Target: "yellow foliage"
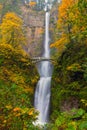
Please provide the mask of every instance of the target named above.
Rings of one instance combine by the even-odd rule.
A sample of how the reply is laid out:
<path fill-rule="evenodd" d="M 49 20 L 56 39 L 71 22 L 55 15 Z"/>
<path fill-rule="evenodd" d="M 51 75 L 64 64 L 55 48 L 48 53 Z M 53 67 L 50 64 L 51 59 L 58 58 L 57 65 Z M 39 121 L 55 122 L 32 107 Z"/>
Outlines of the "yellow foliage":
<path fill-rule="evenodd" d="M 67 125 L 75 127 L 74 128 L 74 130 L 78 129 L 77 128 L 77 123 L 74 121 L 72 121 Z"/>
<path fill-rule="evenodd" d="M 18 117 L 22 115 L 26 114 L 30 116 L 33 116 L 34 114 L 34 110 L 35 112 L 34 108 L 26 108 L 28 107 L 24 108 L 16 107 L 13 109 L 14 115 L 14 116 Z"/>
<path fill-rule="evenodd" d="M 0 43 L 6 43 L 11 44 L 15 46 L 21 44 L 19 43 L 24 43 L 25 42 L 25 38 L 22 30 L 22 23 L 23 25 L 22 19 L 18 17 L 15 13 L 11 12 L 7 13 L 3 18 L 2 23 L 0 27 L 1 33 L 1 37 L 2 35 Z"/>
<path fill-rule="evenodd" d="M 12 109 L 12 106 L 10 105 L 6 105 L 7 110 L 8 109 Z"/>
<path fill-rule="evenodd" d="M 30 108 L 24 108 L 22 109 L 21 110 L 22 115 L 23 114 L 28 113 L 29 109 Z"/>
<path fill-rule="evenodd" d="M 77 0 L 72 0 L 66 1 L 68 0 L 62 0 L 60 7 L 59 5 L 58 14 L 58 28 L 62 30 L 60 31 L 65 31 L 65 29 L 67 29 L 69 24 L 71 24 L 71 20 L 72 22 L 74 18 L 75 20 L 78 16 L 78 12 L 79 13 L 77 9 L 77 8 L 74 7 L 74 6 L 77 2 Z"/>
<path fill-rule="evenodd" d="M 81 70 L 81 66 L 77 63 L 75 63 L 67 67 L 67 70 L 76 71 L 77 70 Z"/>
<path fill-rule="evenodd" d="M 26 61 L 27 63 L 27 60 L 24 60 L 25 55 L 26 56 L 27 56 L 26 52 L 23 50 L 22 49 L 19 45 L 17 48 L 18 49 L 12 48 L 14 47 L 10 44 L 2 43 L 0 43 L 0 54 L 2 54 L 6 56 L 6 57 L 14 54 L 16 55 L 20 55 L 20 53 L 23 57 L 24 55 L 24 57 L 20 58 L 22 59 L 20 60 L 25 62 Z"/>
<path fill-rule="evenodd" d="M 27 130 L 26 126 L 25 128 L 24 126 L 23 130 Z"/>
<path fill-rule="evenodd" d="M 50 47 L 54 47 L 58 49 L 59 52 L 61 52 L 65 49 L 67 44 L 69 43 L 69 39 L 67 35 L 63 34 L 62 35 L 56 42 L 51 44 Z"/>
<path fill-rule="evenodd" d="M 21 115 L 21 113 L 19 113 L 15 114 L 16 117 L 20 117 Z"/>
<path fill-rule="evenodd" d="M 36 2 L 32 1 L 30 3 L 29 1 L 29 6 L 31 6 L 31 7 L 36 5 Z"/>
<path fill-rule="evenodd" d="M 4 5 L 0 4 L 0 12 L 2 10 L 3 6 Z"/>
<path fill-rule="evenodd" d="M 81 102 L 85 105 L 83 106 L 87 107 L 87 100 L 83 99 L 81 99 Z"/>
<path fill-rule="evenodd" d="M 82 40 L 85 34 L 86 36 L 87 32 L 86 34 L 87 30 L 86 27 L 87 23 L 86 25 L 87 21 L 86 23 L 87 19 L 86 20 L 87 16 L 87 13 L 84 11 L 86 11 L 85 6 L 81 5 L 84 7 L 80 7 L 79 2 L 79 0 L 72 0 L 66 1 L 68 0 L 62 0 L 61 4 L 58 11 L 59 11 L 58 22 L 58 28 L 62 30 L 61 31 L 65 32 L 63 31 L 67 30 L 70 32 L 67 32 L 72 34 L 72 36 L 78 36 L 79 41 L 81 38 Z M 81 10 L 78 8 L 82 8 Z"/>
<path fill-rule="evenodd" d="M 8 120 L 4 120 L 3 123 L 5 124 L 7 121 Z"/>
<path fill-rule="evenodd" d="M 62 1 L 59 7 L 58 12 L 58 22 L 57 23 L 58 31 L 60 31 L 58 40 L 54 43 L 50 45 L 52 46 L 49 47 L 54 47 L 58 49 L 58 52 L 61 54 L 66 48 L 66 46 L 69 42 L 70 44 L 70 32 L 68 32 L 69 22 L 68 21 L 72 19 L 73 17 L 74 19 L 74 13 L 72 11 L 73 5 L 78 1 L 76 0 L 72 0 L 66 1 L 68 0 L 62 0 Z"/>
<path fill-rule="evenodd" d="M 70 1 L 64 0 L 62 0 L 62 2 L 59 8 L 59 22 L 61 18 L 61 21 L 63 18 L 64 22 L 68 17 L 68 11 L 73 4 L 74 4 L 74 0 L 68 0 Z"/>
<path fill-rule="evenodd" d="M 32 116 L 34 113 L 34 109 L 33 108 L 31 109 L 30 110 L 28 113 L 29 116 Z"/>
<path fill-rule="evenodd" d="M 17 75 L 19 74 L 14 73 L 14 71 L 10 70 L 5 67 L 2 67 L 2 71 L 4 75 L 2 76 L 6 76 L 8 78 L 9 76 L 9 80 L 14 83 L 17 84 L 25 84 L 25 80 L 23 76 Z"/>
<path fill-rule="evenodd" d="M 12 46 L 9 44 L 0 44 L 0 52 L 5 52 L 3 51 L 8 50 L 9 52 L 14 50 Z"/>
<path fill-rule="evenodd" d="M 32 87 L 25 87 L 24 91 L 25 93 L 29 93 L 29 92 L 33 94 L 33 90 L 34 91 Z"/>
<path fill-rule="evenodd" d="M 13 24 L 17 24 L 15 25 L 18 26 L 20 22 L 20 24 L 22 24 L 22 20 L 13 12 L 10 12 L 6 14 L 3 19 L 3 23 L 4 21 L 5 23 L 7 19 L 8 21 L 7 22 L 10 22 Z M 19 23 L 17 23 L 18 21 Z M 15 20 L 15 23 L 14 22 Z"/>
<path fill-rule="evenodd" d="M 83 17 L 80 10 L 79 9 L 78 4 L 78 0 L 62 0 L 60 6 L 59 4 L 58 13 L 58 17 L 57 28 L 57 32 L 59 35 L 56 41 L 50 45 L 50 47 L 54 47 L 58 49 L 59 54 L 61 54 L 61 52 L 62 52 L 66 49 L 66 45 L 69 43 L 73 42 L 75 40 L 72 40 L 78 37 L 76 36 L 80 37 L 77 39 L 80 39 L 84 36 L 82 35 L 86 35 L 86 25 L 85 27 L 86 23 L 85 25 L 86 21 L 84 15 Z M 86 44 L 86 39 L 85 42 Z M 84 17 L 84 20 L 83 18 Z"/>

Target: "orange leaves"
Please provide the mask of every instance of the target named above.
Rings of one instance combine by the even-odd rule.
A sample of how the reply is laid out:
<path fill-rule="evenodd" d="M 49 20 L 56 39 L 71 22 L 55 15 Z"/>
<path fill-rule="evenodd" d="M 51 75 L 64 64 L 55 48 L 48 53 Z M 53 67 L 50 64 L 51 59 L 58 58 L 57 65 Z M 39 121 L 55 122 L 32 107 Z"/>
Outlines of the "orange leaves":
<path fill-rule="evenodd" d="M 33 116 L 35 113 L 35 109 L 33 108 L 25 108 L 15 107 L 13 110 L 15 116 L 20 116 L 26 114 L 29 116 Z"/>
<path fill-rule="evenodd" d="M 66 19 L 68 16 L 68 11 L 73 4 L 74 4 L 74 0 L 68 0 L 70 1 L 66 0 L 62 0 L 62 2 L 59 8 L 59 18 L 64 19 Z"/>
<path fill-rule="evenodd" d="M 35 110 L 34 108 L 31 108 L 28 113 L 29 116 L 32 116 L 34 114 Z"/>
<path fill-rule="evenodd" d="M 17 112 L 21 111 L 21 108 L 17 107 L 16 106 L 13 110 L 13 112 Z"/>
<path fill-rule="evenodd" d="M 58 12 L 59 10 L 59 17 L 58 22 L 59 26 L 61 23 L 65 25 L 66 23 L 66 27 L 68 23 L 69 25 L 69 21 L 70 22 L 75 18 L 77 18 L 78 13 L 79 13 L 75 6 L 75 5 L 77 2 L 77 0 L 72 0 L 66 1 L 68 0 L 62 0 L 62 2 L 60 6 Z"/>
<path fill-rule="evenodd" d="M 72 0 L 66 1 L 68 0 L 63 0 L 58 10 L 59 14 L 58 25 L 59 29 L 63 28 L 64 31 L 65 28 L 64 27 L 68 28 L 68 25 L 73 23 L 72 22 L 72 21 L 77 18 L 77 17 L 79 13 L 75 5 L 77 2 L 77 0 Z"/>
<path fill-rule="evenodd" d="M 29 6 L 31 6 L 31 7 L 36 5 L 36 2 L 32 1 L 30 3 L 29 1 Z"/>

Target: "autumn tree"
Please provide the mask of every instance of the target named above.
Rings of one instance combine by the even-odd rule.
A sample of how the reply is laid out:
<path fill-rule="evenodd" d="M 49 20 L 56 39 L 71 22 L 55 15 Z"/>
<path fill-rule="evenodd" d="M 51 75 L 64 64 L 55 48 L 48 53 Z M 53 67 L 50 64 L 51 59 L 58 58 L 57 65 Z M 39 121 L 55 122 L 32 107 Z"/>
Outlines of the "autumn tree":
<path fill-rule="evenodd" d="M 71 105 L 70 109 L 72 109 L 76 107 L 77 110 L 78 107 L 84 109 L 82 110 L 87 110 L 87 85 L 87 0 L 62 0 L 61 4 L 59 5 L 58 12 L 57 32 L 57 39 L 54 44 L 50 45 L 58 49 L 56 58 L 57 58 L 56 62 L 54 65 L 54 74 L 53 85 L 54 85 L 52 90 L 53 98 L 52 96 L 53 109 L 56 110 L 53 114 L 52 117 L 53 115 L 52 119 L 56 119 L 54 118 L 57 117 L 56 122 L 54 129 L 62 129 L 64 130 L 69 128 L 65 128 L 66 126 L 66 120 L 65 122 L 63 118 L 64 124 L 65 125 L 62 124 L 60 128 L 56 127 L 57 123 L 59 122 L 58 119 L 60 120 L 57 114 L 57 110 L 58 112 L 60 117 L 61 113 L 60 115 L 59 111 L 66 111 L 70 112 L 70 111 L 67 107 L 70 103 Z M 75 126 L 75 129 L 80 129 L 80 123 L 82 123 L 81 127 L 84 127 L 82 129 L 87 129 L 86 124 L 87 124 L 86 120 L 87 120 L 85 115 L 83 120 L 83 118 L 80 118 L 77 122 L 77 118 L 74 123 L 78 123 L 79 120 L 81 122 Z M 64 109 L 62 109 L 63 107 L 64 101 L 65 103 Z M 72 100 L 74 96 L 74 102 L 71 101 L 71 98 Z M 72 104 L 76 101 L 77 99 L 77 103 L 76 104 Z M 71 120 L 74 121 L 72 119 L 70 117 L 70 122 Z M 69 127 L 71 128 L 69 129 L 74 129 L 74 128 Z M 55 102 L 54 100 L 55 97 Z M 67 120 L 69 119 L 68 117 Z M 65 94 L 65 98 L 64 96 Z M 59 110 L 58 108 L 59 106 Z"/>
<path fill-rule="evenodd" d="M 74 43 L 79 42 L 81 43 L 86 42 L 87 36 L 87 1 L 85 0 L 72 0 L 66 1 L 68 0 L 62 0 L 62 1 L 58 9 L 58 16 L 57 29 L 58 35 L 57 40 L 53 45 L 52 43 L 51 47 L 55 47 L 58 48 L 59 52 L 64 50 L 65 49 L 67 44 L 70 43 Z"/>
<path fill-rule="evenodd" d="M 3 17 L 2 22 L 0 26 L 0 92 L 1 90 L 0 97 L 0 115 L 1 113 L 0 120 L 0 130 L 9 129 L 13 129 L 17 130 L 22 129 L 31 129 L 30 127 L 33 127 L 32 129 L 36 129 L 34 127 L 32 123 L 35 118 L 36 118 L 36 114 L 33 107 L 31 102 L 31 98 L 33 95 L 33 88 L 35 85 L 37 81 L 38 76 L 34 76 L 36 78 L 33 78 L 33 74 L 34 75 L 36 75 L 36 71 L 29 57 L 26 53 L 21 47 L 21 46 L 25 44 L 25 38 L 22 27 L 23 23 L 21 18 L 16 14 L 12 12 L 9 12 Z"/>
<path fill-rule="evenodd" d="M 10 44 L 15 47 L 21 44 L 24 44 L 25 43 L 25 39 L 22 28 L 22 23 L 23 25 L 22 19 L 18 17 L 15 13 L 11 12 L 7 13 L 3 18 L 2 23 L 0 27 L 1 33 L 0 31 L 1 34 L 0 43 Z"/>
<path fill-rule="evenodd" d="M 80 43 L 86 42 L 87 40 L 87 0 L 78 0 L 78 1 L 74 8 L 73 13 L 74 18 L 71 17 L 73 24 L 72 32 L 73 36 L 74 40 L 75 38 L 77 42 L 78 41 Z"/>
<path fill-rule="evenodd" d="M 72 27 L 72 18 L 71 20 L 72 11 L 76 2 L 75 0 L 71 0 L 67 1 L 68 0 L 62 0 L 61 4 L 59 5 L 58 12 L 58 17 L 57 28 L 57 32 L 58 36 L 57 37 L 57 41 L 51 45 L 51 47 L 55 47 L 58 48 L 58 51 L 61 52 L 65 49 L 67 44 L 71 42 Z"/>
<path fill-rule="evenodd" d="M 8 44 L 0 44 L 0 93 L 0 130 L 6 130 L 10 129 L 15 130 L 31 129 L 30 126 L 34 127 L 32 124 L 33 120 L 35 120 L 36 115 L 34 109 L 32 105 L 32 100 L 34 89 L 34 87 L 37 81 L 37 76 L 36 72 L 37 72 L 34 66 L 28 56 L 23 53 L 23 49 L 22 51 L 18 51 L 18 49 L 13 48 L 12 45 Z M 33 130 L 36 128 L 32 128 Z"/>

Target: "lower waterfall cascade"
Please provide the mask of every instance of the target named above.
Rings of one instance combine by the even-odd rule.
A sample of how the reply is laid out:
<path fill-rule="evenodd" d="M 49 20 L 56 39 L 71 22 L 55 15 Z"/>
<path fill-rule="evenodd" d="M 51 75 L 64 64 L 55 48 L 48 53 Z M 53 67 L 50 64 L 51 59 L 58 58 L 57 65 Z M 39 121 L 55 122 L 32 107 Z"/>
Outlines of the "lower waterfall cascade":
<path fill-rule="evenodd" d="M 34 106 L 35 108 L 39 113 L 37 119 L 38 120 L 34 123 L 37 125 L 40 125 L 38 124 L 42 125 L 46 124 L 49 120 L 50 103 L 50 99 L 51 91 L 50 92 L 51 84 L 52 69 L 52 65 L 50 61 L 41 61 L 38 65 L 38 71 L 40 75 L 40 79 L 37 84 L 35 92 L 34 102 Z M 45 35 L 44 50 L 43 57 L 46 58 L 50 58 L 50 49 L 49 44 L 50 40 L 49 35 L 49 26 L 50 16 L 50 12 L 47 10 L 45 14 Z"/>

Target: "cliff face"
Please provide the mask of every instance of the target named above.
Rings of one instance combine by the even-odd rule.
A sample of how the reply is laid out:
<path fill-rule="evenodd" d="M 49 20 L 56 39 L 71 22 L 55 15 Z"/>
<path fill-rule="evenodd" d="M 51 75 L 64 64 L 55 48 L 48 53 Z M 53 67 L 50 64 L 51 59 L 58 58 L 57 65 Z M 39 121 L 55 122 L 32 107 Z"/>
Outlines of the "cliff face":
<path fill-rule="evenodd" d="M 41 47 L 42 48 L 41 44 L 43 40 L 44 26 L 44 12 L 40 12 L 42 11 L 38 12 L 36 11 L 31 9 L 24 6 L 20 9 L 22 9 L 22 14 L 24 22 L 24 24 L 26 32 L 27 41 L 26 50 L 29 54 L 29 55 L 33 56 L 37 56 L 41 54 L 41 49 L 42 51 Z"/>
<path fill-rule="evenodd" d="M 26 48 L 26 51 L 30 54 L 28 55 L 35 56 L 39 56 L 42 52 L 43 48 L 42 44 L 44 39 L 45 23 L 45 12 L 43 11 L 36 11 L 26 7 L 27 6 L 22 6 L 21 9 L 22 10 L 22 14 L 24 22 L 25 30 L 26 30 L 27 44 L 25 48 Z M 54 10 L 54 7 L 52 12 L 51 10 L 50 30 L 53 35 L 54 32 L 55 24 L 57 20 L 57 18 L 56 11 L 54 11 L 58 9 L 55 8 Z"/>

